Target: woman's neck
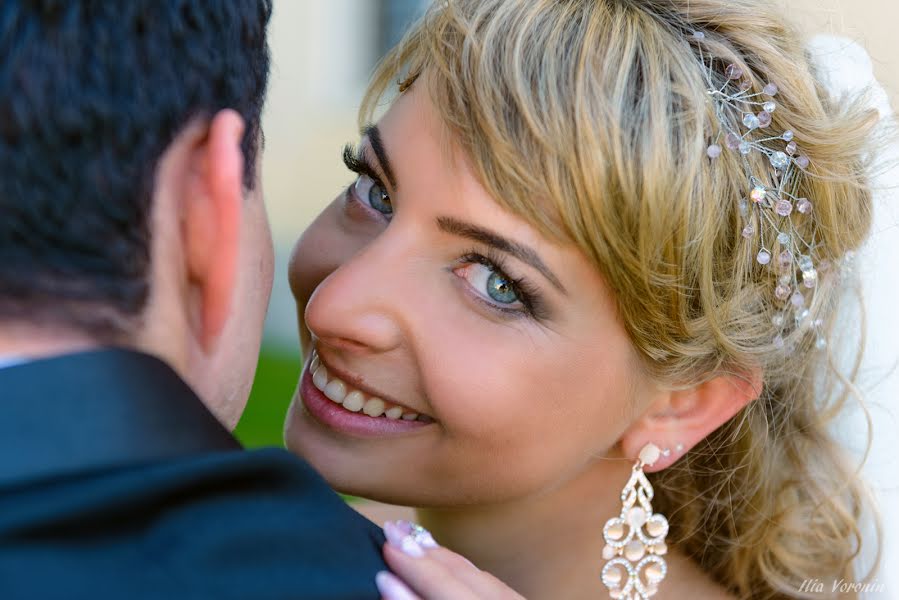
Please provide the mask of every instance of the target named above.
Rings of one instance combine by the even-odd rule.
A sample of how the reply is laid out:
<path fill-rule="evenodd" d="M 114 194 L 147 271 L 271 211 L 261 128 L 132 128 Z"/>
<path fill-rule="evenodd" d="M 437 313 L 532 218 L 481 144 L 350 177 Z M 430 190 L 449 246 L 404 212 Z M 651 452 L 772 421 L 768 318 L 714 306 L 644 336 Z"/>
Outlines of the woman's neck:
<path fill-rule="evenodd" d="M 446 510 L 425 508 L 417 510 L 419 522 L 432 532 L 438 542 L 469 559 L 480 568 L 493 574 L 530 600 L 561 598 L 571 599 L 604 597 L 605 588 L 599 576 L 603 565 L 602 550 L 605 544 L 602 532 L 605 521 L 621 512 L 620 491 L 630 473 L 630 464 L 597 464 L 552 491 L 540 496 L 503 504 Z M 698 597 L 707 598 L 730 598 L 695 565 L 672 548 L 666 558 L 669 564 L 668 575 L 660 586 L 660 598 Z"/>
<path fill-rule="evenodd" d="M 480 568 L 493 574 L 529 599 L 595 597 L 603 587 L 598 575 L 602 567 L 603 527 L 606 521 L 620 512 L 619 492 L 630 472 L 630 465 L 613 463 L 595 464 L 575 477 L 549 492 L 522 500 L 500 504 L 447 510 L 435 509 L 418 509 L 418 517 L 421 524 L 433 533 L 438 542 L 468 558 Z"/>

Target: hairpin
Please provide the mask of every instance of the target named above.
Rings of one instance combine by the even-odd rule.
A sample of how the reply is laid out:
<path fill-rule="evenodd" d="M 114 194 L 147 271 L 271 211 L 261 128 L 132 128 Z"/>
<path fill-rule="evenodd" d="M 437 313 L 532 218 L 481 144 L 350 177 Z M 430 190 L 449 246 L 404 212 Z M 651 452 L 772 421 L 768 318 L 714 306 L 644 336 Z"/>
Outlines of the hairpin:
<path fill-rule="evenodd" d="M 779 331 L 772 341 L 774 348 L 790 351 L 792 343 L 786 342 L 791 322 L 796 330 L 811 327 L 816 331 L 816 347 L 821 349 L 827 346 L 821 330 L 822 319 L 812 319 L 813 299 L 821 271 L 831 266 L 825 261 L 816 262 L 819 253 L 815 238 L 805 240 L 794 225 L 794 218 L 813 219 L 813 201 L 799 195 L 801 179 L 810 165 L 810 158 L 802 152 L 791 129 L 779 132 L 769 130 L 778 104 L 774 100 L 779 90 L 775 83 L 768 83 L 757 93 L 739 65 L 732 63 L 726 66 L 722 77 L 714 72 L 711 56 L 707 59 L 703 52 L 704 31 L 694 31 L 690 37 L 697 42 L 709 99 L 713 106 L 719 127 L 715 137 L 706 149 L 706 155 L 713 161 L 723 153 L 722 144 L 741 158 L 747 180 L 747 196 L 739 200 L 739 210 L 744 219 L 741 234 L 747 240 L 758 239 L 759 250 L 752 259 L 758 264 L 775 270 L 776 284 L 773 292 L 776 306 L 771 322 Z M 763 154 L 771 168 L 764 173 L 754 173 L 748 157 L 753 153 Z"/>

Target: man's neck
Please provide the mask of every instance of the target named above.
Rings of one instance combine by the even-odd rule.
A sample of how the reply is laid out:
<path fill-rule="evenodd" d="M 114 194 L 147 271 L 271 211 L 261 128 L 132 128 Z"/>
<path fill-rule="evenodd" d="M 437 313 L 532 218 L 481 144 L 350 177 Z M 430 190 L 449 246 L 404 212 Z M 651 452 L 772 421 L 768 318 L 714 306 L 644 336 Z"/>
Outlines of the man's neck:
<path fill-rule="evenodd" d="M 37 359 L 83 351 L 102 346 L 99 342 L 86 334 L 59 328 L 40 327 L 32 325 L 7 322 L 0 324 L 0 361 L 7 359 L 17 362 Z"/>

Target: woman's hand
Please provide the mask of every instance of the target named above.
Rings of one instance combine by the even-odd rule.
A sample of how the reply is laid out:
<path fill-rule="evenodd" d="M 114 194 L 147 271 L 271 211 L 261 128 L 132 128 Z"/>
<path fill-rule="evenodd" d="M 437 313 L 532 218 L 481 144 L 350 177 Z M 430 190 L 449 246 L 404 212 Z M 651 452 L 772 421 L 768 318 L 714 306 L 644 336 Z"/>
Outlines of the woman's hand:
<path fill-rule="evenodd" d="M 394 573 L 382 572 L 377 575 L 376 582 L 383 600 L 525 600 L 521 596 L 495 577 L 479 569 L 462 556 L 438 545 L 428 531 L 407 521 L 386 522 L 384 529 L 388 541 L 384 548 L 385 560 Z"/>

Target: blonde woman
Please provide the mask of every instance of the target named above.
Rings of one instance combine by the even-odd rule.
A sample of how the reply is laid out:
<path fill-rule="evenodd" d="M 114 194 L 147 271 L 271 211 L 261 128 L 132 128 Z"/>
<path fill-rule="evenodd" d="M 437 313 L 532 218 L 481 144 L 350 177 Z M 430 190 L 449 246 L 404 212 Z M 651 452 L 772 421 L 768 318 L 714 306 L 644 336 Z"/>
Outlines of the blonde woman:
<path fill-rule="evenodd" d="M 853 284 L 846 258 L 865 240 L 870 224 L 871 196 L 866 162 L 877 118 L 852 101 L 832 102 L 820 86 L 800 38 L 774 7 L 754 0 L 454 0 L 436 3 L 376 72 L 361 113 L 365 124 L 391 95 L 388 109 L 343 158 L 358 175 L 299 239 L 290 271 L 306 364 L 286 426 L 286 441 L 340 491 L 416 508 L 419 522 L 434 535 L 405 523 L 388 523 L 386 557 L 397 574 L 378 578 L 384 598 L 572 598 L 779 598 L 828 598 L 833 580 L 862 581 L 852 564 L 859 548 L 877 542 L 860 536 L 867 495 L 852 463 L 828 432 L 828 423 L 853 388 L 831 358 L 840 343 L 830 337 L 841 299 Z"/>

